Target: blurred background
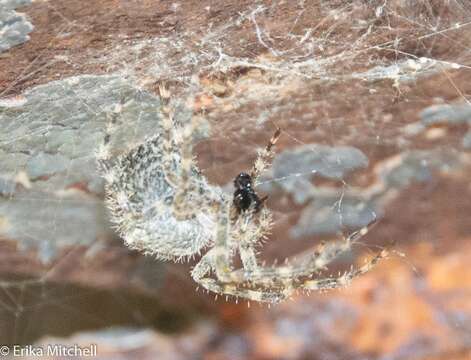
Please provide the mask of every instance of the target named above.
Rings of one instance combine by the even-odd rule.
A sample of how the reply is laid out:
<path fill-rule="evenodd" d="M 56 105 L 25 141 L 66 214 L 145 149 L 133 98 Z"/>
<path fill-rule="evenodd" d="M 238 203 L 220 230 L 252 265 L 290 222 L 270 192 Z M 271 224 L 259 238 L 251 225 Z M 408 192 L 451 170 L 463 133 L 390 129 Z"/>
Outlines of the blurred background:
<path fill-rule="evenodd" d="M 0 2 L 0 262 L 0 344 L 44 347 L 50 344 L 89 346 L 97 343 L 98 358 L 123 359 L 405 359 L 471 359 L 471 201 L 471 102 L 471 5 L 467 0 L 273 1 L 122 1 L 54 1 L 4 0 Z M 125 98 L 114 152 L 125 152 L 161 128 L 157 87 L 163 81 L 169 84 L 180 120 L 193 116 L 202 119 L 194 150 L 197 164 L 208 181 L 232 193 L 232 178 L 249 167 L 278 125 L 282 130 L 272 167 L 264 176 L 256 191 L 269 196 L 267 206 L 274 212 L 273 232 L 260 250 L 260 259 L 269 263 L 314 249 L 319 242 L 339 239 L 377 219 L 377 224 L 349 253 L 338 258 L 321 276 L 329 276 L 361 264 L 383 248 L 390 248 L 391 256 L 345 289 L 294 296 L 292 300 L 275 306 L 222 299 L 198 290 L 189 273 L 197 260 L 181 264 L 161 262 L 128 249 L 111 229 L 103 202 L 103 182 L 95 169 L 95 149 L 102 143 L 108 113 Z"/>

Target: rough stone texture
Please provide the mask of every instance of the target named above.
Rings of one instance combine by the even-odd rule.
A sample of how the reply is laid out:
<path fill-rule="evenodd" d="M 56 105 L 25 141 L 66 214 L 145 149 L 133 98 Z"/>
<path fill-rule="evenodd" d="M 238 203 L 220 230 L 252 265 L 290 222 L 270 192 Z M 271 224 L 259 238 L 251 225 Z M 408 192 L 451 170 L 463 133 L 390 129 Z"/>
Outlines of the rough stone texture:
<path fill-rule="evenodd" d="M 29 38 L 28 34 L 33 30 L 32 24 L 21 14 L 14 11 L 15 8 L 31 4 L 31 0 L 0 0 L 0 53 L 7 50 L 12 47 L 20 44 L 30 39 Z"/>
<path fill-rule="evenodd" d="M 67 338 L 73 331 L 88 330 L 85 344 L 93 337 L 113 358 L 154 357 L 226 359 L 468 359 L 470 349 L 469 242 L 471 238 L 469 95 L 471 91 L 470 54 L 465 44 L 471 43 L 471 6 L 465 1 L 245 1 L 123 2 L 115 0 L 92 2 L 50 0 L 34 2 L 23 10 L 35 27 L 29 41 L 0 54 L 1 175 L 0 179 L 1 229 L 6 239 L 0 243 L 0 309 L 2 342 L 78 342 L 79 334 Z M 186 266 L 156 263 L 122 247 L 118 239 L 110 240 L 104 226 L 100 183 L 92 169 L 91 152 L 102 138 L 106 111 L 126 93 L 135 100 L 125 107 L 125 121 L 119 126 L 127 140 L 158 130 L 141 122 L 159 105 L 154 91 L 161 80 L 168 81 L 177 101 L 193 98 L 193 115 L 206 118 L 211 126 L 211 136 L 197 143 L 195 153 L 200 168 L 212 184 L 228 185 L 239 171 L 249 169 L 258 148 L 264 145 L 278 125 L 283 129 L 273 170 L 265 175 L 259 190 L 270 195 L 267 205 L 275 212 L 275 229 L 260 253 L 265 260 L 281 259 L 314 246 L 318 240 L 338 237 L 377 217 L 379 221 L 355 252 L 392 244 L 397 256 L 344 290 L 305 297 L 301 294 L 293 302 L 269 309 L 212 300 L 212 296 L 195 292 Z M 333 272 L 363 258 L 352 253 L 333 268 Z M 102 329 L 113 324 L 127 327 L 120 333 Z M 117 153 L 134 142 L 117 142 Z M 171 327 L 173 335 L 160 334 Z"/>
<path fill-rule="evenodd" d="M 313 153 L 308 154 L 307 158 L 302 156 L 303 149 L 293 150 L 290 155 L 283 153 L 276 157 L 274 164 L 274 183 L 279 184 L 283 191 L 290 193 L 298 204 L 307 204 L 301 215 L 299 222 L 293 228 L 291 232 L 294 238 L 312 235 L 330 234 L 343 231 L 347 229 L 357 229 L 383 217 L 386 211 L 387 205 L 396 198 L 402 190 L 414 182 L 427 182 L 432 181 L 434 172 L 446 173 L 458 170 L 470 160 L 458 152 L 440 150 L 430 151 L 410 151 L 402 153 L 377 164 L 374 170 L 375 181 L 364 188 L 346 186 L 336 189 L 325 186 L 315 186 L 304 178 L 298 179 L 295 171 L 290 173 L 294 175 L 285 181 L 288 173 L 278 172 L 278 168 L 290 169 L 297 168 L 302 172 L 304 167 L 314 172 L 314 176 L 342 180 L 344 173 L 367 164 L 366 157 L 356 149 L 335 148 L 326 155 L 321 149 L 314 147 Z M 320 164 L 313 163 L 311 158 L 319 156 Z M 292 153 L 300 157 L 296 160 L 290 159 Z M 271 191 L 276 192 L 272 187 Z M 296 163 L 300 161 L 302 165 Z"/>

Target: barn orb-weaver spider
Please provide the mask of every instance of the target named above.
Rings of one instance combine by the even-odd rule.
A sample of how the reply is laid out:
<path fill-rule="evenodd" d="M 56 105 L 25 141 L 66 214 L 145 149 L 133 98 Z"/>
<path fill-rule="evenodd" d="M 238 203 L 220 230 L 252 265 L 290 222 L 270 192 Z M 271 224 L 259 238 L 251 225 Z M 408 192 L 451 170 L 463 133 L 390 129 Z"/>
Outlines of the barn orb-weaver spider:
<path fill-rule="evenodd" d="M 191 272 L 193 279 L 203 288 L 217 294 L 237 297 L 260 302 L 277 303 L 290 297 L 297 289 L 307 291 L 337 288 L 347 286 L 353 278 L 370 270 L 387 252 L 383 250 L 361 267 L 346 272 L 336 277 L 313 278 L 342 253 L 349 251 L 354 243 L 368 231 L 368 226 L 356 231 L 345 239 L 320 245 L 316 250 L 297 259 L 296 263 L 277 266 L 261 266 L 257 260 L 255 247 L 269 234 L 272 224 L 272 215 L 264 204 L 266 198 L 260 198 L 253 188 L 263 171 L 269 167 L 273 156 L 273 148 L 281 134 L 281 130 L 277 129 L 265 148 L 259 152 L 250 173 L 240 173 L 234 180 L 236 189 L 232 197 L 216 186 L 210 185 L 198 169 L 193 159 L 192 150 L 193 135 L 199 125 L 195 117 L 183 124 L 177 124 L 171 105 L 170 93 L 163 84 L 159 89 L 162 106 L 162 119 L 159 131 L 155 134 L 123 154 L 112 157 L 111 141 L 123 108 L 127 104 L 123 101 L 111 114 L 104 143 L 97 153 L 99 169 L 105 180 L 106 203 L 112 220 L 118 232 L 128 246 L 160 259 L 177 261 L 193 257 L 208 249 Z M 243 268 L 234 269 L 233 258 L 238 251 Z"/>

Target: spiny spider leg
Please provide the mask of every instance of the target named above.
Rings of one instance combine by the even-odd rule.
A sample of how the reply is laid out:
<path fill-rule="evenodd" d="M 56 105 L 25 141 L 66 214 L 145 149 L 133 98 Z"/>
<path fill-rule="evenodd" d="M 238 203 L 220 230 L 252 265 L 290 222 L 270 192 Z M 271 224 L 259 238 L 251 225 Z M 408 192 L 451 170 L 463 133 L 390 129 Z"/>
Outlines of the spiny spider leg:
<path fill-rule="evenodd" d="M 164 169 L 172 169 L 172 162 L 175 161 L 174 156 L 178 149 L 174 142 L 174 116 L 173 108 L 170 105 L 171 94 L 165 83 L 160 83 L 158 89 L 158 91 L 162 105 L 161 107 L 163 135 L 163 139 L 162 143 L 163 153 L 162 163 Z M 174 171 L 165 171 L 165 178 L 175 189 L 178 183 L 178 179 Z"/>
<path fill-rule="evenodd" d="M 278 282 L 282 283 L 286 282 L 290 282 L 294 279 L 310 276 L 326 268 L 328 264 L 334 260 L 340 255 L 350 250 L 353 244 L 360 238 L 366 235 L 376 221 L 373 222 L 351 234 L 343 240 L 329 243 L 321 243 L 313 253 L 311 252 L 298 259 L 297 264 L 265 267 L 251 269 L 245 268 L 237 271 L 231 276 L 239 281 L 249 281 L 255 284 L 266 285 Z"/>
<path fill-rule="evenodd" d="M 168 170 L 164 171 L 166 179 L 172 186 L 176 190 L 173 203 L 173 210 L 175 217 L 179 220 L 187 220 L 195 217 L 196 213 L 203 202 L 208 202 L 207 206 L 212 201 L 203 196 L 199 197 L 200 203 L 195 203 L 196 199 L 194 195 L 197 191 L 196 187 L 192 179 L 192 172 L 195 167 L 192 153 L 193 145 L 193 134 L 198 125 L 196 117 L 192 116 L 190 120 L 180 128 L 176 128 L 172 107 L 169 105 L 171 96 L 170 92 L 167 88 L 166 84 L 160 84 L 159 89 L 159 94 L 163 104 L 162 108 L 163 118 L 162 122 L 164 133 L 164 140 L 163 145 L 164 151 L 163 168 Z M 180 172 L 177 176 L 170 165 L 175 161 L 175 154 L 179 154 L 180 158 Z M 174 139 L 178 139 L 179 136 L 181 140 L 177 145 Z M 193 206 L 188 206 L 189 203 L 193 203 Z"/>
<path fill-rule="evenodd" d="M 192 276 L 195 281 L 203 284 L 205 275 L 209 274 L 210 271 L 215 271 L 217 278 L 221 281 L 228 282 L 231 280 L 226 276 L 232 272 L 231 250 L 232 244 L 230 243 L 231 239 L 229 232 L 230 231 L 229 216 L 230 207 L 229 204 L 216 204 L 215 208 L 217 212 L 217 224 L 214 247 L 207 252 L 200 260 L 196 266 L 192 269 Z"/>
<path fill-rule="evenodd" d="M 254 245 L 265 236 L 262 229 L 254 232 L 254 228 L 261 229 L 265 226 L 268 231 L 269 221 L 262 226 L 254 225 L 250 215 L 242 214 L 240 219 L 234 224 L 237 229 L 231 229 L 231 224 L 228 219 L 230 208 L 226 205 L 219 209 L 218 226 L 215 247 L 208 252 L 194 268 L 192 274 L 194 279 L 206 289 L 214 292 L 258 301 L 275 303 L 290 297 L 295 290 L 323 290 L 347 286 L 353 278 L 367 272 L 382 258 L 387 257 L 387 251 L 383 250 L 370 261 L 358 269 L 353 269 L 337 277 L 332 277 L 315 280 L 303 280 L 299 278 L 308 276 L 324 267 L 341 253 L 351 248 L 351 244 L 368 232 L 368 226 L 354 232 L 342 242 L 338 242 L 328 246 L 321 246 L 312 257 L 309 265 L 305 262 L 297 266 L 285 266 L 266 268 L 258 266 L 255 254 Z M 232 271 L 232 255 L 234 244 L 237 242 L 243 265 L 243 269 Z M 216 278 L 205 277 L 212 269 L 215 273 Z M 238 234 L 233 240 L 231 234 Z"/>
<path fill-rule="evenodd" d="M 213 249 L 214 253 L 214 263 L 213 263 L 215 272 L 218 279 L 223 282 L 228 282 L 231 280 L 228 276 L 232 271 L 232 248 L 233 246 L 232 241 L 233 239 L 230 235 L 230 213 L 231 207 L 229 203 L 225 204 L 220 204 L 216 206 L 218 212 L 216 237 L 215 238 L 215 245 Z"/>
<path fill-rule="evenodd" d="M 231 241 L 229 216 L 230 208 L 228 205 L 222 205 L 219 209 L 218 223 L 215 247 L 206 253 L 192 271 L 192 276 L 194 280 L 206 289 L 215 293 L 244 298 L 249 300 L 273 303 L 279 302 L 287 298 L 292 293 L 281 289 L 253 289 L 247 288 L 247 282 L 239 282 L 230 275 L 233 275 L 231 258 L 232 256 L 232 244 L 228 241 Z M 216 275 L 216 279 L 205 277 L 213 269 Z"/>
<path fill-rule="evenodd" d="M 251 289 L 243 286 L 243 284 L 231 283 L 225 283 L 216 279 L 208 278 L 202 278 L 197 282 L 207 290 L 218 294 L 240 298 L 259 302 L 274 303 L 278 303 L 288 298 L 292 295 L 293 291 L 292 289 Z"/>
<path fill-rule="evenodd" d="M 216 293 L 230 295 L 256 301 L 271 303 L 277 303 L 288 298 L 297 290 L 304 290 L 308 291 L 317 290 L 329 290 L 348 286 L 355 277 L 362 275 L 368 272 L 382 259 L 388 256 L 387 250 L 382 250 L 369 261 L 358 269 L 353 269 L 336 277 L 330 277 L 313 280 L 298 281 L 297 279 L 293 278 L 281 284 L 250 284 L 246 282 L 240 282 L 234 278 L 231 283 L 223 282 L 218 279 L 204 278 L 194 279 L 206 289 Z M 197 266 L 205 266 L 208 272 L 210 267 L 209 263 L 198 264 Z"/>
<path fill-rule="evenodd" d="M 277 303 L 288 298 L 297 290 L 304 290 L 308 291 L 317 290 L 329 290 L 348 286 L 355 277 L 362 275 L 368 272 L 382 259 L 388 256 L 388 251 L 383 250 L 358 269 L 353 269 L 343 274 L 336 277 L 330 277 L 313 280 L 298 281 L 298 278 L 293 278 L 281 284 L 254 284 L 240 281 L 234 277 L 231 282 L 227 282 L 202 276 L 198 277 L 194 276 L 195 281 L 203 286 L 204 288 L 217 294 L 224 294 L 244 298 L 250 300 L 271 303 Z M 206 256 L 210 254 L 210 250 L 195 268 L 193 274 L 198 267 L 198 273 L 208 273 L 212 267 L 211 262 Z M 231 273 L 228 277 L 232 277 Z"/>
<path fill-rule="evenodd" d="M 183 127 L 182 132 L 181 157 L 181 170 L 179 184 L 178 183 L 174 201 L 174 212 L 177 219 L 186 219 L 194 217 L 196 211 L 197 213 L 200 204 L 193 204 L 193 206 L 187 206 L 190 202 L 188 200 L 192 194 L 196 191 L 195 187 L 191 180 L 191 173 L 194 162 L 192 152 L 192 137 L 195 127 L 194 116 L 191 121 Z"/>
<path fill-rule="evenodd" d="M 105 114 L 106 118 L 105 135 L 102 143 L 98 149 L 96 155 L 97 160 L 98 158 L 98 164 L 103 172 L 105 174 L 109 174 L 112 166 L 111 161 L 111 156 L 109 148 L 109 143 L 112 135 L 115 130 L 117 120 L 121 114 L 123 105 L 126 103 L 123 97 L 118 105 L 117 103 L 111 111 L 107 111 Z"/>
<path fill-rule="evenodd" d="M 234 272 L 232 262 L 232 258 L 236 249 L 238 249 L 242 260 L 243 268 L 249 271 L 255 271 L 258 267 L 253 245 L 265 236 L 271 222 L 267 211 L 263 211 L 260 215 L 261 222 L 259 227 L 251 222 L 251 216 L 245 216 L 248 212 L 244 213 L 236 223 L 232 224 L 230 220 L 231 205 L 229 203 L 216 206 L 218 213 L 216 234 L 214 248 L 210 250 L 211 254 L 208 258 L 210 262 L 212 261 L 212 267 L 219 281 L 226 283 L 237 281 L 233 276 Z"/>
<path fill-rule="evenodd" d="M 259 286 L 257 290 L 248 289 L 248 290 L 239 289 L 239 293 L 243 293 L 246 298 L 249 291 L 249 295 L 258 301 L 275 303 L 288 298 L 297 290 L 312 291 L 314 290 L 319 291 L 330 290 L 349 286 L 354 278 L 362 275 L 368 272 L 382 259 L 386 258 L 388 254 L 387 250 L 382 250 L 362 266 L 356 269 L 352 269 L 336 277 L 331 277 L 301 281 L 297 281 L 297 279 L 291 278 L 291 282 L 286 282 L 282 284 L 269 286 Z M 268 293 L 272 296 L 267 296 Z"/>
<path fill-rule="evenodd" d="M 235 231 L 233 231 L 233 237 L 235 237 L 238 245 L 238 249 L 243 267 L 240 271 L 243 271 L 243 274 L 250 274 L 255 273 L 260 269 L 257 260 L 255 247 L 259 242 L 267 237 L 270 231 L 272 224 L 272 217 L 270 212 L 263 208 L 257 214 L 252 211 L 247 211 L 241 214 L 233 226 Z M 238 281 L 247 281 L 243 277 L 238 279 Z M 234 275 L 238 272 L 233 272 L 231 276 L 234 280 Z"/>
<path fill-rule="evenodd" d="M 239 249 L 242 259 L 248 255 L 244 255 L 243 251 L 250 253 L 250 258 L 252 262 L 243 261 L 244 268 L 236 270 L 227 275 L 233 283 L 250 283 L 251 286 L 273 289 L 278 287 L 298 289 L 303 287 L 301 279 L 311 276 L 323 269 L 340 254 L 349 250 L 354 242 L 367 233 L 370 225 L 352 233 L 347 239 L 330 244 L 321 244 L 316 251 L 305 258 L 300 264 L 294 265 L 286 265 L 275 267 L 258 267 L 256 262 L 254 246 L 249 244 L 245 250 L 243 245 L 239 242 Z M 353 270 L 346 273 L 337 279 L 334 278 L 320 281 L 318 286 L 323 286 L 327 284 L 336 283 L 342 284 L 342 277 L 352 278 L 362 273 Z M 384 250 L 381 255 L 386 257 L 386 251 Z M 313 286 L 311 281 L 309 286 Z"/>
<path fill-rule="evenodd" d="M 255 185 L 259 177 L 263 172 L 264 170 L 268 168 L 273 157 L 272 147 L 276 144 L 281 134 L 281 129 L 277 128 L 268 143 L 264 149 L 258 152 L 256 160 L 255 160 L 251 170 L 250 175 Z"/>
<path fill-rule="evenodd" d="M 339 288 L 348 286 L 355 277 L 362 275 L 368 272 L 382 259 L 386 258 L 388 255 L 388 250 L 383 250 L 378 253 L 370 260 L 358 269 L 353 269 L 337 277 L 333 277 L 318 279 L 313 279 L 305 281 L 298 287 L 301 289 L 310 291 L 311 290 L 325 290 Z"/>
<path fill-rule="evenodd" d="M 236 228 L 233 232 L 233 236 L 238 237 L 238 248 L 245 271 L 251 272 L 257 270 L 258 268 L 254 247 L 259 241 L 267 236 L 270 230 L 272 223 L 270 212 L 264 209 L 264 204 L 268 197 L 266 196 L 259 198 L 253 188 L 255 181 L 264 169 L 270 165 L 270 161 L 273 156 L 272 148 L 278 140 L 281 134 L 281 129 L 277 128 L 263 151 L 259 152 L 251 170 L 251 174 L 240 173 L 233 182 L 236 188 L 234 195 L 231 219 Z M 256 214 L 259 215 L 254 219 Z M 257 223 L 254 225 L 253 220 Z"/>
<path fill-rule="evenodd" d="M 228 281 L 221 281 L 216 274 L 216 279 L 206 276 L 211 270 L 215 268 L 215 254 L 212 249 L 206 254 L 202 258 L 194 268 L 191 274 L 195 282 L 199 284 L 207 290 L 219 294 L 244 298 L 249 300 L 273 303 L 279 302 L 289 297 L 292 293 L 292 289 L 281 289 L 283 288 L 273 289 L 267 288 L 251 289 L 246 282 Z M 230 272 L 222 277 L 228 278 L 232 274 Z"/>
<path fill-rule="evenodd" d="M 349 250 L 354 242 L 367 233 L 371 224 L 353 233 L 344 240 L 326 245 L 322 244 L 314 253 L 304 257 L 300 264 L 274 267 L 260 267 L 257 261 L 255 247 L 268 233 L 271 226 L 271 219 L 269 211 L 260 206 L 261 201 L 255 193 L 251 194 L 249 205 L 247 209 L 239 209 L 234 217 L 234 208 L 227 203 L 216 205 L 217 225 L 214 248 L 208 251 L 192 271 L 192 275 L 195 281 L 208 290 L 220 294 L 224 294 L 262 302 L 277 303 L 289 297 L 297 290 L 318 290 L 338 288 L 348 285 L 353 278 L 370 270 L 379 260 L 387 255 L 386 251 L 381 252 L 369 262 L 358 269 L 353 269 L 337 277 L 331 277 L 314 280 L 309 278 L 314 274 L 322 270 L 340 254 Z M 278 128 L 263 151 L 259 152 L 248 181 L 254 181 L 268 166 L 273 155 L 272 148 L 276 143 L 282 131 Z M 238 249 L 243 267 L 234 271 L 232 262 L 233 254 Z M 240 186 L 242 192 L 251 190 L 246 186 Z M 216 276 L 210 277 L 211 271 Z M 240 205 L 235 202 L 234 206 Z"/>

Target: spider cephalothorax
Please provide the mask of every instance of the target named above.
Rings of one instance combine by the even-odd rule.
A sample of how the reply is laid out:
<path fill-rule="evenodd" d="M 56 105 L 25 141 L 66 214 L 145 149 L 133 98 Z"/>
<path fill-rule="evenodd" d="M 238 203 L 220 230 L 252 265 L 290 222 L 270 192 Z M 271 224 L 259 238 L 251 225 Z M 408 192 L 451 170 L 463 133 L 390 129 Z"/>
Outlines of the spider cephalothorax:
<path fill-rule="evenodd" d="M 253 182 L 252 177 L 248 174 L 242 171 L 234 180 L 235 191 L 233 197 L 233 203 L 238 213 L 245 211 L 252 207 L 252 208 L 255 213 L 259 211 L 265 199 L 260 199 L 259 197 L 253 188 Z"/>
<path fill-rule="evenodd" d="M 164 260 L 179 260 L 193 257 L 207 250 L 191 272 L 193 279 L 206 290 L 219 294 L 263 302 L 276 303 L 288 298 L 298 289 L 306 291 L 331 289 L 348 285 L 351 279 L 368 271 L 381 258 L 386 256 L 386 251 L 382 251 L 361 267 L 352 269 L 338 276 L 315 278 L 327 265 L 349 250 L 356 241 L 369 230 L 365 227 L 338 241 L 323 244 L 301 256 L 292 264 L 266 266 L 261 264 L 257 258 L 257 247 L 270 232 L 272 225 L 272 217 L 269 209 L 263 206 L 266 198 L 260 198 L 253 188 L 261 175 L 270 165 L 273 155 L 272 149 L 282 132 L 278 127 L 267 145 L 258 154 L 250 172 L 242 172 L 234 179 L 235 191 L 232 198 L 218 187 L 210 185 L 198 169 L 193 159 L 192 150 L 193 133 L 197 131 L 198 124 L 194 117 L 183 124 L 174 120 L 173 111 L 170 105 L 170 93 L 163 85 L 159 90 L 163 104 L 160 122 L 156 123 L 158 131 L 144 141 L 118 157 L 113 159 L 110 143 L 112 133 L 117 126 L 116 116 L 109 122 L 104 143 L 97 155 L 99 167 L 106 184 L 106 201 L 111 220 L 128 246 Z M 243 268 L 235 268 L 233 259 L 238 252 Z M 126 104 L 117 107 L 115 115 L 119 115 Z"/>

